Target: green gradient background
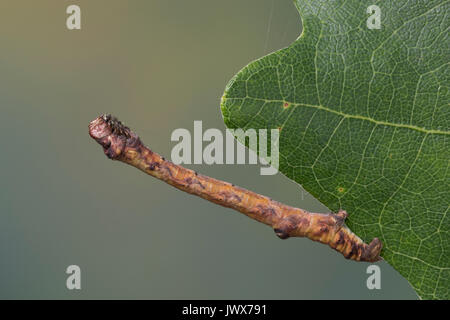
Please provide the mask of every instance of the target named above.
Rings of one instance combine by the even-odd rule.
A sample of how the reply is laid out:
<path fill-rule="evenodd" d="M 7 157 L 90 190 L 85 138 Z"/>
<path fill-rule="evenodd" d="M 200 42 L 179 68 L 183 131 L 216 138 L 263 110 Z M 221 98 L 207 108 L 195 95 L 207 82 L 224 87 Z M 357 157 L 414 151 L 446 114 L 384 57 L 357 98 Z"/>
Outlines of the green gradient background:
<path fill-rule="evenodd" d="M 60 298 L 64 299 L 101 298 L 283 299 L 330 298 L 380 299 L 385 298 L 415 299 L 416 295 L 407 282 L 385 262 L 378 263 L 382 270 L 382 290 L 366 289 L 367 264 L 348 261 L 327 247 L 305 239 L 279 240 L 270 229 L 237 213 L 183 193 L 132 168 L 106 159 L 98 145 L 88 137 L 87 128 L 88 122 L 104 112 L 113 113 L 137 131 L 145 143 L 167 158 L 174 144 L 170 140 L 171 132 L 177 128 L 193 129 L 193 120 L 203 120 L 203 127 L 225 129 L 219 107 L 219 100 L 228 80 L 250 61 L 289 44 L 301 33 L 300 20 L 291 0 L 158 0 L 72 0 L 2 0 L 0 4 L 0 139 L 1 143 L 0 192 L 0 298 Z M 310 210 L 326 212 L 326 208 L 283 176 L 259 176 L 259 166 L 190 166 L 203 173 L 226 180 L 290 204 Z M 70 31 L 65 28 L 66 6 L 77 3 L 82 8 L 82 31 Z M 82 291 L 68 291 L 65 286 L 65 269 L 72 263 L 82 268 Z"/>

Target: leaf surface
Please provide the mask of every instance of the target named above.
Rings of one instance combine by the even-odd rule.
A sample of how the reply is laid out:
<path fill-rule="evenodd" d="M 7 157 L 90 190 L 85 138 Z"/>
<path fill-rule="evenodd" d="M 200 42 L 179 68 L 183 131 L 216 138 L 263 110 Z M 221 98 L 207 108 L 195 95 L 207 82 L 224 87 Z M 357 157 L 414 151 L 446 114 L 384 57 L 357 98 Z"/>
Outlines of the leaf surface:
<path fill-rule="evenodd" d="M 221 106 L 225 123 L 229 128 L 280 129 L 280 172 L 298 183 L 334 212 L 342 208 L 350 214 L 346 224 L 366 242 L 378 236 L 384 244 L 382 257 L 404 276 L 422 299 L 449 299 L 450 271 L 450 219 L 448 215 L 450 199 L 450 165 L 449 50 L 449 1 L 361 0 L 295 0 L 303 23 L 303 33 L 292 45 L 249 64 L 230 81 L 223 96 Z M 381 10 L 381 29 L 369 29 L 366 24 L 368 17 L 367 8 L 375 3 Z"/>

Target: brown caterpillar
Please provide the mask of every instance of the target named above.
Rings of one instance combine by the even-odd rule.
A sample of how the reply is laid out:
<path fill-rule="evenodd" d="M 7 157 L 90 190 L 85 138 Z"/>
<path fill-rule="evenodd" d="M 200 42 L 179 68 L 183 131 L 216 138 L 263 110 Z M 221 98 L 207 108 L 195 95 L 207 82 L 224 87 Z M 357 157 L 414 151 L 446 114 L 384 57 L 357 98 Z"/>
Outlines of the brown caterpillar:
<path fill-rule="evenodd" d="M 278 202 L 259 194 L 207 176 L 202 175 L 166 160 L 158 154 L 145 147 L 138 136 L 116 118 L 109 115 L 103 115 L 89 123 L 89 135 L 103 147 L 105 153 L 109 158 L 129 164 L 181 190 L 200 197 L 220 205 L 234 209 L 256 220 L 272 227 L 279 238 L 284 239 L 291 237 L 305 237 L 328 245 L 337 251 L 343 254 L 345 258 L 357 261 L 365 261 L 372 262 L 381 260 L 380 254 L 382 247 L 382 243 L 378 238 L 374 238 L 369 245 L 365 243 L 344 225 L 347 214 L 343 209 L 335 214 L 312 213 L 302 209 L 289 206 Z"/>

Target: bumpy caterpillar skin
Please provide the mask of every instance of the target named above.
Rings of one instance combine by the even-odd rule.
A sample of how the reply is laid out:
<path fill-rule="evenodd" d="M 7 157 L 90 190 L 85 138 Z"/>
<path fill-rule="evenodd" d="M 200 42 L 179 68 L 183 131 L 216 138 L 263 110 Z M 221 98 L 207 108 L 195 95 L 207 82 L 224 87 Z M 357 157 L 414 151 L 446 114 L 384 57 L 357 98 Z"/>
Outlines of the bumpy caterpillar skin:
<path fill-rule="evenodd" d="M 313 213 L 283 204 L 264 196 L 223 181 L 218 180 L 202 175 L 166 160 L 143 145 L 139 137 L 132 131 L 111 115 L 102 115 L 89 124 L 89 135 L 103 147 L 105 153 L 110 159 L 117 160 L 133 166 L 181 190 L 200 197 L 220 205 L 234 209 L 256 220 L 272 227 L 279 238 L 284 239 L 291 237 L 305 237 L 328 245 L 342 254 L 348 259 L 371 262 L 381 260 L 380 255 L 382 244 L 378 238 L 374 238 L 370 244 L 365 243 L 343 224 L 348 214 L 342 210 L 335 214 Z"/>

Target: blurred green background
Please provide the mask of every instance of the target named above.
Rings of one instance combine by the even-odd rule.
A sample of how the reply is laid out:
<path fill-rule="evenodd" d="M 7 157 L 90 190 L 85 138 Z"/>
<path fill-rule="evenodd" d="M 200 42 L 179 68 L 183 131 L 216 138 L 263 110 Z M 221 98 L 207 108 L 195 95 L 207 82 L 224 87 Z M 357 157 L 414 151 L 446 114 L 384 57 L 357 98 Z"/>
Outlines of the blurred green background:
<path fill-rule="evenodd" d="M 1 143 L 0 178 L 0 298 L 75 299 L 83 298 L 214 299 L 392 299 L 417 299 L 406 280 L 384 262 L 379 263 L 382 271 L 382 290 L 367 290 L 367 264 L 348 261 L 326 246 L 304 239 L 279 240 L 269 228 L 233 211 L 188 195 L 121 163 L 108 160 L 87 132 L 87 124 L 101 113 L 112 113 L 137 131 L 145 143 L 157 152 L 168 157 L 175 143 L 170 141 L 171 132 L 177 128 L 193 129 L 193 120 L 202 120 L 204 129 L 213 128 L 225 129 L 219 107 L 220 98 L 229 79 L 250 61 L 288 45 L 300 35 L 302 23 L 291 0 L 129 0 L 38 0 L 2 0 L 0 4 L 0 139 Z M 195 170 L 239 185 L 286 203 L 313 211 L 327 212 L 326 208 L 282 175 L 261 176 L 257 165 L 192 166 Z M 82 30 L 69 32 L 66 27 L 66 8 L 71 4 L 80 5 L 82 12 Z M 66 267 L 72 264 L 80 265 L 82 272 L 82 290 L 69 291 L 66 287 Z"/>

